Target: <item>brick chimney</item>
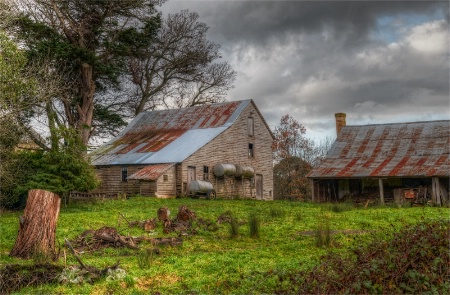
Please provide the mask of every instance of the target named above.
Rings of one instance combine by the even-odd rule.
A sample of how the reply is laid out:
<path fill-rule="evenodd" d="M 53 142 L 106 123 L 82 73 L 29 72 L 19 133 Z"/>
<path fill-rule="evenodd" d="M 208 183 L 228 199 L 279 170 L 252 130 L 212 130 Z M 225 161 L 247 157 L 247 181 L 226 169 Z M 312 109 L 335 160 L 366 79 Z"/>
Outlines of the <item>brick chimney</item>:
<path fill-rule="evenodd" d="M 338 136 L 340 132 L 342 128 L 342 127 L 346 126 L 346 114 L 344 113 L 337 113 L 335 114 L 336 126 L 336 132 Z"/>

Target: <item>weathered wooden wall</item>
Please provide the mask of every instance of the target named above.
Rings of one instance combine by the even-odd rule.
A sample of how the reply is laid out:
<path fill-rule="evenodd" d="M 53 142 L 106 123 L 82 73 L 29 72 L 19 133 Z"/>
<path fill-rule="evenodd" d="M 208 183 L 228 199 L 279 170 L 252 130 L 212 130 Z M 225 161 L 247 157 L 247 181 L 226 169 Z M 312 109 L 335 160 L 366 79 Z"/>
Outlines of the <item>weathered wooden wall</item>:
<path fill-rule="evenodd" d="M 158 178 L 156 182 L 157 189 L 155 195 L 156 196 L 160 198 L 166 198 L 175 197 L 176 195 L 176 166 L 173 166 L 167 170 L 159 177 Z M 165 175 L 167 176 L 166 180 L 164 176 Z"/>
<path fill-rule="evenodd" d="M 175 166 L 171 167 L 160 176 L 156 181 L 134 180 L 129 180 L 125 182 L 122 181 L 122 168 L 127 167 L 128 171 L 128 176 L 130 176 L 144 167 L 143 165 L 136 166 L 126 166 L 123 165 L 119 166 L 111 166 L 97 167 L 96 172 L 99 177 L 102 181 L 100 187 L 93 191 L 94 194 L 97 191 L 112 193 L 140 194 L 144 196 L 155 196 L 164 198 L 176 196 L 175 186 L 176 184 L 175 171 Z M 167 175 L 167 180 L 164 180 L 164 175 Z"/>
<path fill-rule="evenodd" d="M 263 199 L 273 200 L 273 170 L 272 145 L 273 139 L 263 120 L 258 111 L 254 108 L 253 104 L 249 104 L 237 119 L 233 125 L 184 161 L 181 168 L 181 178 L 183 183 L 187 182 L 187 167 L 192 166 L 196 167 L 196 179 L 203 180 L 203 166 L 209 166 L 209 179 L 213 184 L 215 189 L 221 197 L 232 197 L 236 196 L 248 198 L 256 198 L 256 193 L 253 181 L 237 179 L 230 177 L 219 179 L 214 178 L 213 170 L 214 164 L 221 163 L 238 164 L 244 166 L 250 166 L 255 170 L 255 174 L 263 174 Z M 254 119 L 254 136 L 248 135 L 248 129 L 247 124 L 249 116 Z M 252 143 L 254 147 L 254 156 L 249 158 L 248 151 L 248 143 Z"/>
<path fill-rule="evenodd" d="M 127 166 L 128 170 L 128 176 L 130 176 L 146 166 L 138 165 L 140 166 L 129 166 L 120 165 L 116 166 L 104 166 L 96 167 L 96 171 L 97 175 L 101 181 L 101 186 L 92 192 L 98 191 L 112 193 L 119 193 L 136 194 L 140 193 L 140 186 L 139 181 L 135 180 L 129 180 L 125 182 L 122 181 L 122 168 Z"/>

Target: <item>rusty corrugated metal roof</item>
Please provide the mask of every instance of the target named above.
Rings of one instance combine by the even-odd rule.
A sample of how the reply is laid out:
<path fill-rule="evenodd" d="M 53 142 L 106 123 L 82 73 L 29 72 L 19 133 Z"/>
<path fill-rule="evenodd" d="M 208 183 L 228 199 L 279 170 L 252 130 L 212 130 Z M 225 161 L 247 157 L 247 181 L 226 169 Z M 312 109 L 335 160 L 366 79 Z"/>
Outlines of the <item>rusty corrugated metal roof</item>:
<path fill-rule="evenodd" d="M 244 100 L 217 104 L 205 105 L 190 108 L 144 112 L 138 115 L 118 136 L 92 153 L 92 165 L 107 165 L 148 164 L 181 162 L 233 124 L 236 119 L 252 100 Z"/>
<path fill-rule="evenodd" d="M 307 175 L 311 178 L 345 178 L 378 177 L 395 177 L 450 176 L 450 120 L 439 121 L 353 126 L 344 126 L 326 157 L 319 166 L 315 168 Z"/>
<path fill-rule="evenodd" d="M 174 163 L 170 163 L 166 164 L 161 164 L 149 165 L 130 176 L 129 175 L 128 179 L 139 180 L 150 180 L 155 181 L 160 176 L 167 170 L 174 165 L 176 164 Z"/>

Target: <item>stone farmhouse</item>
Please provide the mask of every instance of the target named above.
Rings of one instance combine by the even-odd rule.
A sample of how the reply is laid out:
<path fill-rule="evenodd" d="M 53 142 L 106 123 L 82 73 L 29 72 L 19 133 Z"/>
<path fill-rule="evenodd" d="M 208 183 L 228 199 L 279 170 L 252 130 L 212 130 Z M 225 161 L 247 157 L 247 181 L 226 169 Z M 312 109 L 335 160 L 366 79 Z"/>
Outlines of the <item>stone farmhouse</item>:
<path fill-rule="evenodd" d="M 404 123 L 351 126 L 346 126 L 346 115 L 338 112 L 336 119 L 337 138 L 323 161 L 307 175 L 312 183 L 313 200 L 320 202 L 325 201 L 338 201 L 350 198 L 364 201 L 377 199 L 382 203 L 390 201 L 401 203 L 408 201 L 422 203 L 428 202 L 438 204 L 445 204 L 449 202 L 450 152 L 450 120 Z"/>
<path fill-rule="evenodd" d="M 273 167 L 272 150 L 273 134 L 252 99 L 186 108 L 154 111 L 141 113 L 116 137 L 92 153 L 92 162 L 102 183 L 98 192 L 136 194 L 166 198 L 191 194 L 191 184 L 210 183 L 218 197 L 229 198 L 237 197 L 269 200 L 273 199 Z"/>

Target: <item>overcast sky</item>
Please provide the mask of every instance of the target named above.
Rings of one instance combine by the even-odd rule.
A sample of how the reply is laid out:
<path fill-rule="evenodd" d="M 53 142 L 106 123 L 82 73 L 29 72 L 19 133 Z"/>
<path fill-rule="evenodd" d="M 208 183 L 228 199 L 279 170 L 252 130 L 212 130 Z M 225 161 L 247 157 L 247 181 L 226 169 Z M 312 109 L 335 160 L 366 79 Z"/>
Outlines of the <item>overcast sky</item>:
<path fill-rule="evenodd" d="M 279 123 L 282 115 L 289 114 L 306 127 L 308 137 L 318 139 L 335 136 L 334 112 L 343 112 L 347 114 L 347 124 L 351 125 L 450 119 L 449 76 L 449 1 L 411 1 L 203 1 L 169 0 L 160 9 L 165 15 L 187 9 L 198 13 L 201 20 L 209 26 L 208 39 L 221 45 L 222 60 L 228 61 L 237 73 L 235 88 L 228 93 L 228 100 L 253 99 L 272 129 Z"/>

